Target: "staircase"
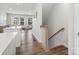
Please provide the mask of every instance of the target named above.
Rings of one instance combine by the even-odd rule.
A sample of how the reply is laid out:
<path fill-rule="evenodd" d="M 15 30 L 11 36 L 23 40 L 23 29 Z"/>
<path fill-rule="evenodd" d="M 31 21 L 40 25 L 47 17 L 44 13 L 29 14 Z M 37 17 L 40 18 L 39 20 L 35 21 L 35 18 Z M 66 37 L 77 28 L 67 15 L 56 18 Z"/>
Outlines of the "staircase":
<path fill-rule="evenodd" d="M 65 47 L 64 45 L 60 45 L 53 48 L 51 49 L 48 49 L 48 46 L 47 46 L 48 43 L 45 43 L 47 47 L 47 50 L 44 51 L 43 52 L 40 52 L 40 55 L 68 55 L 68 48 Z M 41 32 L 44 33 L 43 35 L 45 35 L 45 36 L 42 37 L 46 37 L 46 38 L 42 38 L 47 40 L 51 40 L 51 38 L 52 38 L 59 33 L 64 30 L 64 27 L 60 29 L 54 34 L 50 37 L 49 38 L 47 37 L 48 33 L 47 33 L 47 27 L 44 27 L 43 25 L 42 30 L 45 30 Z M 46 34 L 46 35 L 45 34 Z M 48 39 L 47 38 L 48 38 Z"/>

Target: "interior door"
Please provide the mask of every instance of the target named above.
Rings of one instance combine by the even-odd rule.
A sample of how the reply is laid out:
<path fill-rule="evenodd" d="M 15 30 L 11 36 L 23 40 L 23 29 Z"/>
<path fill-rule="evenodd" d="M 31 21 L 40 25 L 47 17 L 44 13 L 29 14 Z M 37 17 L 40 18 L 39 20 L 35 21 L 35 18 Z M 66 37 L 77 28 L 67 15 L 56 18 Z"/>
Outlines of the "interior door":
<path fill-rule="evenodd" d="M 74 47 L 74 53 L 75 55 L 79 55 L 79 3 L 76 3 L 74 6 L 74 44 L 73 42 L 74 46 L 73 49 Z"/>

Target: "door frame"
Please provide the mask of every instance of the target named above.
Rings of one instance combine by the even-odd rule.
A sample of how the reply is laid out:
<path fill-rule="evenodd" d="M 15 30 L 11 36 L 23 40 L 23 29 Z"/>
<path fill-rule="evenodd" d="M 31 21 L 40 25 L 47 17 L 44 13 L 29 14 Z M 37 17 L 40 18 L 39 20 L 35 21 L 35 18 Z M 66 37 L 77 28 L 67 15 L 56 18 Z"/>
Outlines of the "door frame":
<path fill-rule="evenodd" d="M 73 19 L 70 19 L 68 22 L 68 32 L 69 30 L 68 35 L 68 41 L 69 39 L 68 44 L 69 48 L 68 46 L 69 50 L 68 48 L 68 54 L 71 55 L 79 55 L 79 39 L 78 35 L 79 29 L 78 27 L 79 23 L 79 3 L 74 3 L 73 6 Z"/>

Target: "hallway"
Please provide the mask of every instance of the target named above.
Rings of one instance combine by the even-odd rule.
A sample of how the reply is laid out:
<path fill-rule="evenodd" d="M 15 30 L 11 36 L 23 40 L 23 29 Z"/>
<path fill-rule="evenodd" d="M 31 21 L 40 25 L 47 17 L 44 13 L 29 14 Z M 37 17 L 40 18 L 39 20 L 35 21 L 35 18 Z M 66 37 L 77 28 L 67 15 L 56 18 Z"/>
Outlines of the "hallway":
<path fill-rule="evenodd" d="M 26 30 L 24 36 L 24 41 L 21 46 L 21 47 L 16 48 L 16 55 L 67 55 L 68 53 L 68 49 L 67 48 L 63 46 L 59 46 L 52 49 L 49 50 L 51 51 L 45 52 L 40 43 L 37 42 L 35 38 L 34 38 L 32 34 L 32 30 Z"/>
<path fill-rule="evenodd" d="M 24 36 L 24 41 L 22 45 L 21 46 L 21 47 L 16 48 L 16 54 L 19 55 L 35 55 L 45 50 L 42 48 L 42 47 L 37 41 L 33 40 L 34 38 L 32 35 L 32 30 L 26 30 Z"/>

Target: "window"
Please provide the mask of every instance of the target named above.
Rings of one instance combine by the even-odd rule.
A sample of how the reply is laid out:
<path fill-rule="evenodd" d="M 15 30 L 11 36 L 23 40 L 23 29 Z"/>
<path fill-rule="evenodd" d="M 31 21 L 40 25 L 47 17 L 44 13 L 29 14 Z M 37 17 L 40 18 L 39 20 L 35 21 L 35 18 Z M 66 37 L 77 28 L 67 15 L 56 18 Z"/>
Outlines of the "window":
<path fill-rule="evenodd" d="M 24 17 L 20 17 L 20 25 L 24 25 Z"/>
<path fill-rule="evenodd" d="M 32 17 L 28 16 L 16 15 L 12 15 L 11 18 L 11 23 L 9 23 L 13 26 L 18 25 L 16 26 L 21 25 L 27 25 L 25 26 L 30 25 L 32 25 Z"/>
<path fill-rule="evenodd" d="M 32 18 L 28 18 L 28 25 L 32 25 Z"/>
<path fill-rule="evenodd" d="M 18 25 L 19 22 L 19 18 L 17 17 L 12 16 L 11 19 L 11 25 Z"/>

